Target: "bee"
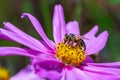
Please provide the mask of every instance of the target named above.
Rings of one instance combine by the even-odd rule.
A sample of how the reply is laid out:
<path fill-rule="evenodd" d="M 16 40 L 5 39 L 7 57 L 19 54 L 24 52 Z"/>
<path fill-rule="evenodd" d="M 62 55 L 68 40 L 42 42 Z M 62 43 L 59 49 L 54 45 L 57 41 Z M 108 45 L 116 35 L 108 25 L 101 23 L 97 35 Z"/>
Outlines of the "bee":
<path fill-rule="evenodd" d="M 69 34 L 65 34 L 65 36 L 63 42 L 69 45 L 70 46 L 75 46 L 79 47 L 83 50 L 85 51 L 86 50 L 86 46 L 85 43 L 82 38 L 85 38 L 81 36 L 76 36 L 76 35 L 71 33 Z"/>

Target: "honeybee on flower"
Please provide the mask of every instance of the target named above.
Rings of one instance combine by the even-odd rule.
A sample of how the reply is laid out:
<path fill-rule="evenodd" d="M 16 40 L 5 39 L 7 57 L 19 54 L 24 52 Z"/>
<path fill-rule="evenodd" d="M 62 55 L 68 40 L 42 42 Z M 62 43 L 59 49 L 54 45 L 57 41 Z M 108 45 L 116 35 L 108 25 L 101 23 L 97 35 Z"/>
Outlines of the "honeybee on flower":
<path fill-rule="evenodd" d="M 83 35 L 83 37 L 88 38 L 86 39 L 80 37 L 80 33 L 78 23 L 77 21 L 71 21 L 66 24 L 64 19 L 64 15 L 62 6 L 60 5 L 55 5 L 53 19 L 53 33 L 54 41 L 49 40 L 44 31 L 41 25 L 35 17 L 28 13 L 23 13 L 21 17 L 24 18 L 26 17 L 29 18 L 34 27 L 43 40 L 41 41 L 36 39 L 31 36 L 30 36 L 16 27 L 12 24 L 8 22 L 4 22 L 4 29 L 0 27 L 0 38 L 7 40 L 14 41 L 19 43 L 25 46 L 27 46 L 27 48 L 17 47 L 0 47 L 0 56 L 13 55 L 19 55 L 26 56 L 30 57 L 30 63 L 27 67 L 11 78 L 10 80 L 41 80 L 41 78 L 46 78 L 50 80 L 109 80 L 118 80 L 120 79 L 119 72 L 120 74 L 120 69 L 117 67 L 120 66 L 120 62 L 104 63 L 95 63 L 90 56 L 91 54 L 95 54 L 97 53 L 104 48 L 108 38 L 108 33 L 106 30 L 99 34 L 97 37 L 95 36 L 98 31 L 98 26 L 94 26 L 90 31 Z"/>

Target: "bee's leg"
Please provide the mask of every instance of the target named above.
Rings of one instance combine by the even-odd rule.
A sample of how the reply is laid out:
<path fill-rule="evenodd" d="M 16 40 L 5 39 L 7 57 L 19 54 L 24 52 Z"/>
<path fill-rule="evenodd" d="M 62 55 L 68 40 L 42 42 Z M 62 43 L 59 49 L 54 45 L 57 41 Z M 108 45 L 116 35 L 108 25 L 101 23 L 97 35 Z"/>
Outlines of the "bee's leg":
<path fill-rule="evenodd" d="M 66 43 L 67 41 L 66 37 L 65 39 L 64 37 L 63 43 Z"/>
<path fill-rule="evenodd" d="M 83 41 L 81 38 L 80 43 L 84 50 L 86 50 L 86 46 L 84 41 Z"/>
<path fill-rule="evenodd" d="M 79 41 L 77 43 L 78 47 L 81 47 L 81 45 Z"/>
<path fill-rule="evenodd" d="M 66 43 L 67 41 L 68 35 L 66 33 L 64 36 L 63 42 Z"/>

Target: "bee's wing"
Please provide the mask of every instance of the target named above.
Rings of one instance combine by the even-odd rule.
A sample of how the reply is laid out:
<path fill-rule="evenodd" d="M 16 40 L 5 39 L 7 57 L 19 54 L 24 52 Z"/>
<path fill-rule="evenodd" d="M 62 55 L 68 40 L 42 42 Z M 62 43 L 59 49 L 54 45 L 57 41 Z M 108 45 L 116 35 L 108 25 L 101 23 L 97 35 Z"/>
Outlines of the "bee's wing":
<path fill-rule="evenodd" d="M 79 35 L 78 37 L 82 39 L 83 39 L 90 40 L 82 35 Z"/>

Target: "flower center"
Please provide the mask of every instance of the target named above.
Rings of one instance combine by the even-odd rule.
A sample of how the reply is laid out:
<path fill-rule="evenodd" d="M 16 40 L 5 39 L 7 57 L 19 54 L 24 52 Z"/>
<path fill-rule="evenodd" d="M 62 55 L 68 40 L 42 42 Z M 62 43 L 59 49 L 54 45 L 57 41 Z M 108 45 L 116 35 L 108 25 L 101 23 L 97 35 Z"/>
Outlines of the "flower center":
<path fill-rule="evenodd" d="M 10 78 L 10 74 L 8 70 L 4 68 L 0 67 L 0 80 L 9 80 Z"/>
<path fill-rule="evenodd" d="M 81 64 L 85 59 L 86 58 L 85 53 L 85 45 L 83 41 L 80 37 L 77 37 L 73 34 L 68 34 L 70 35 L 65 35 L 64 41 L 62 43 L 58 43 L 56 47 L 56 55 L 57 59 L 66 64 L 67 65 L 77 66 Z"/>

